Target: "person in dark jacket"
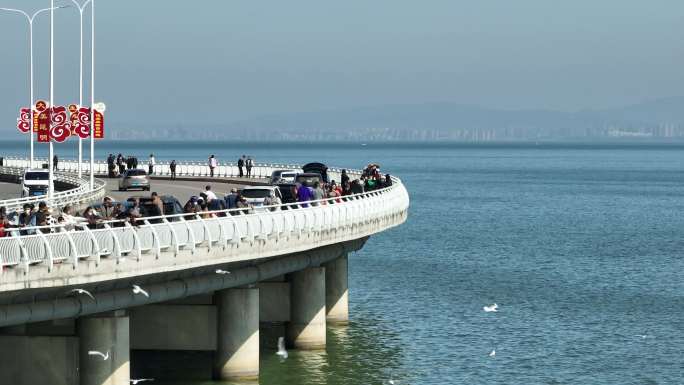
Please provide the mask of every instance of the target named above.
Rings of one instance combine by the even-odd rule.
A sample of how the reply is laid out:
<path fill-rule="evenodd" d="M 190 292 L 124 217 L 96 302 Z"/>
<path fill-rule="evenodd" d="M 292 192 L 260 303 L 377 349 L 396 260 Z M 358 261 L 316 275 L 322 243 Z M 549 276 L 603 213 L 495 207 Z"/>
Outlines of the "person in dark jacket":
<path fill-rule="evenodd" d="M 238 159 L 237 165 L 239 170 L 239 177 L 243 177 L 244 175 L 243 168 L 245 165 L 245 155 L 242 155 L 242 157 Z"/>
<path fill-rule="evenodd" d="M 120 152 L 117 156 L 116 160 L 116 164 L 117 164 L 119 170 L 118 170 L 120 175 L 124 173 L 125 171 L 125 163 L 124 158 Z"/>
<path fill-rule="evenodd" d="M 176 179 L 176 169 L 177 165 L 175 160 L 172 160 L 172 161 L 169 166 L 171 174 L 171 179 L 174 180 Z"/>

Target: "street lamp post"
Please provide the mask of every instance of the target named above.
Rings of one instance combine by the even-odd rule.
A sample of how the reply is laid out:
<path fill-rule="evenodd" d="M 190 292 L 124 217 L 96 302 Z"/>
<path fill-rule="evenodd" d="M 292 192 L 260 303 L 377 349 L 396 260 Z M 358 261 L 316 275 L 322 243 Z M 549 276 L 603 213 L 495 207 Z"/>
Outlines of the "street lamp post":
<path fill-rule="evenodd" d="M 80 61 L 79 90 L 79 106 L 82 107 L 83 105 L 83 17 L 84 11 L 86 7 L 91 0 L 88 0 L 81 5 L 75 0 L 71 0 L 79 11 L 80 17 Z M 79 135 L 78 144 L 78 177 L 81 178 L 82 176 L 82 155 L 83 151 L 82 144 L 82 139 Z"/>
<path fill-rule="evenodd" d="M 30 168 L 34 168 L 34 142 L 33 121 L 34 87 L 34 78 L 33 55 L 33 22 L 36 16 L 44 12 L 55 9 L 54 7 L 41 9 L 30 15 L 23 10 L 8 8 L 0 8 L 0 10 L 3 11 L 18 13 L 24 16 L 28 22 L 29 30 L 29 47 L 30 54 L 29 67 L 30 99 L 29 108 L 30 112 L 29 116 L 30 124 Z M 66 8 L 62 6 L 56 8 Z"/>
<path fill-rule="evenodd" d="M 90 122 L 90 188 L 92 191 L 94 187 L 94 136 L 95 114 L 94 107 L 95 101 L 94 97 L 95 91 L 95 0 L 91 0 L 91 85 L 91 91 L 90 95 L 91 99 L 90 108 L 91 117 Z"/>

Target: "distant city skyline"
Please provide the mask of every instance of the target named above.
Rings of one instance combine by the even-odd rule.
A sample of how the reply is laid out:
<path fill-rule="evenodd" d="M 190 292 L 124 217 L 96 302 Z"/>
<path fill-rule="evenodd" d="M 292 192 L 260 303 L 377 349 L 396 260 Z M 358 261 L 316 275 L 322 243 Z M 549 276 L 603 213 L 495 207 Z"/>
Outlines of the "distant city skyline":
<path fill-rule="evenodd" d="M 582 0 L 569 3 L 553 3 L 541 0 L 475 2 L 436 0 L 428 4 L 409 1 L 378 0 L 373 2 L 353 0 L 335 5 L 312 0 L 289 2 L 210 1 L 188 4 L 161 1 L 99 0 L 97 4 L 97 99 L 108 104 L 107 129 L 137 129 L 154 125 L 202 126 L 234 123 L 266 116 L 391 105 L 443 103 L 481 106 L 488 109 L 556 110 L 562 112 L 615 108 L 684 93 L 684 75 L 681 70 L 684 54 L 679 41 L 684 3 L 668 0 L 655 4 L 632 1 L 605 0 L 599 3 Z M 0 133 L 18 137 L 14 124 L 19 107 L 27 103 L 27 34 L 25 21 L 16 15 L 0 14 L 0 74 Z M 57 11 L 56 101 L 62 105 L 78 100 L 78 13 L 74 8 Z M 40 16 L 36 22 L 36 96 L 47 98 L 47 51 L 49 16 Z M 46 0 L 4 0 L 3 6 L 33 10 L 50 5 Z"/>

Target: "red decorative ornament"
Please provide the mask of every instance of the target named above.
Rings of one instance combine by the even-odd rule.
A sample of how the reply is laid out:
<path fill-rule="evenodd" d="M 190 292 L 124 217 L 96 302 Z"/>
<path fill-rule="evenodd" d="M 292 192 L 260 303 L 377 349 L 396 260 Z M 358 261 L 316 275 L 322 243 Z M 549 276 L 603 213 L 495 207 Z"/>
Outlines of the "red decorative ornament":
<path fill-rule="evenodd" d="M 76 123 L 73 127 L 74 134 L 79 136 L 80 138 L 85 139 L 89 137 L 90 131 L 90 108 L 85 107 L 81 107 L 78 112 Z"/>
<path fill-rule="evenodd" d="M 66 107 L 62 106 L 51 107 L 51 118 L 50 137 L 58 142 L 64 142 L 71 134 L 71 124 L 67 117 L 67 111 Z"/>
<path fill-rule="evenodd" d="M 17 127 L 20 132 L 25 133 L 29 132 L 31 127 L 30 126 L 31 112 L 30 108 L 21 108 L 20 111 L 20 116 L 17 120 Z"/>

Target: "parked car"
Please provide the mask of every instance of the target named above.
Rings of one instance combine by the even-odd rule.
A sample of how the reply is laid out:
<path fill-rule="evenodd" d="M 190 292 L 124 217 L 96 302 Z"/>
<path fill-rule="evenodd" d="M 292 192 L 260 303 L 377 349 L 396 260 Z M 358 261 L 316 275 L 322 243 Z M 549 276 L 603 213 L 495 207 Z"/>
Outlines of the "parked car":
<path fill-rule="evenodd" d="M 323 177 L 318 173 L 301 173 L 296 175 L 295 182 L 309 187 L 313 187 L 315 182 L 317 182 L 320 184 L 324 181 Z"/>
<path fill-rule="evenodd" d="M 327 175 L 328 168 L 325 164 L 314 162 L 302 166 L 303 173 L 315 173 L 319 174 L 324 182 L 329 183 L 328 174 Z"/>
<path fill-rule="evenodd" d="M 297 170 L 287 169 L 282 169 L 280 170 L 276 170 L 272 172 L 270 180 L 270 185 L 274 185 L 282 183 L 293 183 L 298 172 Z"/>
<path fill-rule="evenodd" d="M 156 207 L 153 206 L 151 196 L 130 196 L 125 204 L 127 209 L 131 207 L 135 199 L 138 199 L 140 203 L 141 216 L 144 217 L 156 216 L 157 212 Z M 163 204 L 163 214 L 167 216 L 170 215 L 183 214 L 183 206 L 174 196 L 168 195 L 160 195 L 160 198 Z M 176 218 L 171 218 L 168 220 L 173 221 L 178 220 L 177 216 Z M 161 222 L 160 220 L 156 220 L 151 223 Z"/>
<path fill-rule="evenodd" d="M 30 169 L 25 171 L 25 172 L 21 179 L 22 185 L 22 197 L 29 196 L 39 196 L 47 194 L 49 186 L 49 170 L 45 169 Z"/>
<path fill-rule="evenodd" d="M 279 186 L 247 186 L 240 191 L 240 195 L 246 199 L 247 203 L 255 207 L 258 207 L 263 205 L 265 198 L 269 197 L 273 193 L 282 200 L 282 195 Z"/>
<path fill-rule="evenodd" d="M 119 191 L 126 191 L 133 188 L 139 188 L 143 190 L 150 191 L 150 183 L 149 178 L 146 171 L 142 169 L 129 169 L 124 172 L 120 177 L 119 182 Z"/>

